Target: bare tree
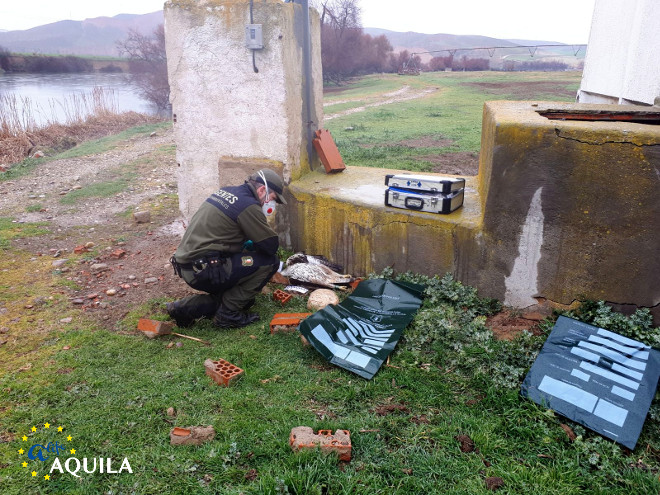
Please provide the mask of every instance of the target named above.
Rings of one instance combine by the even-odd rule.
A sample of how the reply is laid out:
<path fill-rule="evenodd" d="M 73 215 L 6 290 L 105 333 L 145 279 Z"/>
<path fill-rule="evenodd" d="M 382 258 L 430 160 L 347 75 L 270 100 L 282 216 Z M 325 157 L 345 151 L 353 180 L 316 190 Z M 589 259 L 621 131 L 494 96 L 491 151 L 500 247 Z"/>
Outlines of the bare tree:
<path fill-rule="evenodd" d="M 357 28 L 361 28 L 361 21 L 360 17 L 361 11 L 357 4 L 357 0 L 322 0 L 318 3 L 321 10 L 321 25 L 329 24 L 338 32 L 341 37 L 346 29 Z"/>
<path fill-rule="evenodd" d="M 360 9 L 357 0 L 317 0 L 313 3 L 320 13 L 321 27 L 322 62 L 324 80 L 340 83 L 348 77 L 366 73 L 386 71 L 388 67 L 388 57 L 392 50 L 391 45 L 385 36 L 373 37 L 363 33 L 360 17 Z"/>
<path fill-rule="evenodd" d="M 164 25 L 160 24 L 154 30 L 151 36 L 146 36 L 133 29 L 129 30 L 127 39 L 117 43 L 118 50 L 123 55 L 128 56 L 132 82 L 138 86 L 141 96 L 156 106 L 160 111 L 169 108 L 169 97 L 170 89 L 168 80 L 166 55 Z"/>

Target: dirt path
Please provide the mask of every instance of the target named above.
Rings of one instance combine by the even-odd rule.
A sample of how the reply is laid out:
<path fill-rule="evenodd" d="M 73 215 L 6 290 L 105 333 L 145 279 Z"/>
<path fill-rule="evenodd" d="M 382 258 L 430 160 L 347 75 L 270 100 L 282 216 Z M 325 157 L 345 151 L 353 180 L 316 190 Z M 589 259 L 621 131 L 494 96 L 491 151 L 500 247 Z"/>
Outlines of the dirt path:
<path fill-rule="evenodd" d="M 398 90 L 380 95 L 379 94 L 378 100 L 364 105 L 339 112 L 329 114 L 324 116 L 325 121 L 344 116 L 365 111 L 366 109 L 420 98 L 436 92 L 440 88 L 428 88 L 420 90 L 412 90 L 411 86 L 406 85 Z M 363 101 L 362 99 L 358 100 L 349 100 L 334 101 L 323 106 L 334 105 L 344 103 L 348 103 L 352 101 Z"/>
<path fill-rule="evenodd" d="M 0 217 L 12 217 L 16 223 L 43 222 L 50 233 L 13 242 L 13 246 L 25 250 L 33 256 L 32 260 L 52 258 L 52 277 L 60 278 L 71 304 L 97 317 L 104 326 L 111 328 L 134 306 L 160 296 L 173 299 L 189 292 L 187 286 L 173 273 L 168 261 L 178 244 L 184 229 L 177 202 L 176 169 L 172 128 L 158 131 L 155 135 L 144 135 L 128 139 L 112 150 L 96 155 L 45 162 L 37 166 L 29 175 L 0 183 Z M 121 184 L 119 192 L 103 197 L 82 197 L 73 202 L 63 200 L 69 195 L 93 191 L 101 185 Z M 150 212 L 151 222 L 137 223 L 132 214 L 135 210 Z"/>

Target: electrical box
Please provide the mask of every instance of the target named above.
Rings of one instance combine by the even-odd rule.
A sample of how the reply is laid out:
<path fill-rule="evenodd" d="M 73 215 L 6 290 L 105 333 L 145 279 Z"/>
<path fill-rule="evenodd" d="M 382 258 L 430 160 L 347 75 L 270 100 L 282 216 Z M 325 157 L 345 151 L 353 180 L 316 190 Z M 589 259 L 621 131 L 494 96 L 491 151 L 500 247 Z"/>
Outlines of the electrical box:
<path fill-rule="evenodd" d="M 254 50 L 263 49 L 263 45 L 262 24 L 248 24 L 245 29 L 246 37 L 246 44 L 247 48 Z"/>

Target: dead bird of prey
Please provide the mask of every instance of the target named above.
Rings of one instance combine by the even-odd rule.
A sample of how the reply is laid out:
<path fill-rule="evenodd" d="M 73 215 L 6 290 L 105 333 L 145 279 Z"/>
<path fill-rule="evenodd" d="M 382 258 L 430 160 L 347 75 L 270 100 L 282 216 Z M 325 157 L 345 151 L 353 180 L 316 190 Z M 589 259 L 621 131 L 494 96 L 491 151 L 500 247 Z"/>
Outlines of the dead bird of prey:
<path fill-rule="evenodd" d="M 352 276 L 348 274 L 337 273 L 333 268 L 341 270 L 341 266 L 333 263 L 322 256 L 316 255 L 307 255 L 303 253 L 296 253 L 288 258 L 282 271 L 281 274 L 300 284 L 312 284 L 312 285 L 344 290 L 347 289 L 340 284 L 348 284 L 354 280 Z"/>
<path fill-rule="evenodd" d="M 338 273 L 344 270 L 342 266 L 332 262 L 323 256 L 321 255 L 310 255 L 300 252 L 298 252 L 290 256 L 285 262 L 285 266 L 290 266 L 294 264 L 301 263 L 318 264 L 323 265 L 329 268 L 333 271 Z"/>

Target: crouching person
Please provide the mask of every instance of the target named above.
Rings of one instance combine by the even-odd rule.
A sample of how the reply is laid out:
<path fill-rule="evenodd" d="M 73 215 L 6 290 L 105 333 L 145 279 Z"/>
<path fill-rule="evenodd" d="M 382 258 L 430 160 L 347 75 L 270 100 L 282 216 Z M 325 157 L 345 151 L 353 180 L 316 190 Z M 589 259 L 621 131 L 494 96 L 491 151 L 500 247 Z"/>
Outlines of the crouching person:
<path fill-rule="evenodd" d="M 283 180 L 271 169 L 262 169 L 246 179 L 244 185 L 223 187 L 207 198 L 192 218 L 179 246 L 171 260 L 176 272 L 191 288 L 207 293 L 192 295 L 183 299 L 167 304 L 167 312 L 180 328 L 192 325 L 196 319 L 203 317 L 213 318 L 214 325 L 224 328 L 246 326 L 258 320 L 258 315 L 247 311 L 254 302 L 256 296 L 279 268 L 280 262 L 276 255 L 279 245 L 277 233 L 268 225 L 267 217 L 274 213 L 276 203 L 286 204 L 283 194 Z"/>

